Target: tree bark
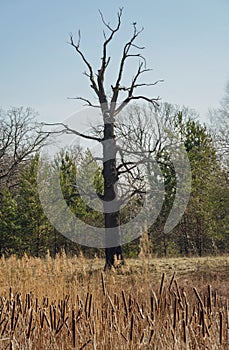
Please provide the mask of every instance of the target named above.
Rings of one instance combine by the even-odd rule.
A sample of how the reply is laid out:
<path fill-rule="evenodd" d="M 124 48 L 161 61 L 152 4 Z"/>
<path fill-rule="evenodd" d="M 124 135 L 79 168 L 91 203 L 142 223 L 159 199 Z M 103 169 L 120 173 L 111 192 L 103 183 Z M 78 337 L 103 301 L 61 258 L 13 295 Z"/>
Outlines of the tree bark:
<path fill-rule="evenodd" d="M 114 123 L 112 122 L 109 123 L 105 122 L 104 127 L 103 157 L 103 166 L 104 188 L 104 200 L 103 204 L 104 208 L 105 232 L 105 252 L 106 258 L 105 265 L 104 269 L 110 269 L 115 263 L 115 258 L 123 263 L 122 249 L 120 242 L 120 232 L 119 228 L 120 222 L 120 208 L 117 196 L 116 189 L 118 178 L 118 173 L 116 165 L 116 156 L 117 150 L 115 137 L 114 132 Z"/>
<path fill-rule="evenodd" d="M 124 263 L 123 259 L 122 250 L 120 243 L 120 235 L 119 226 L 114 226 L 118 224 L 119 218 L 119 212 L 115 212 L 113 213 L 106 213 L 104 214 L 105 218 L 106 236 L 106 241 L 107 245 L 111 245 L 113 244 L 114 246 L 105 248 L 105 252 L 106 258 L 105 266 L 104 270 L 109 269 L 113 266 L 115 266 L 115 260 L 116 260 L 122 264 Z M 109 232 L 109 228 L 113 228 L 112 232 Z"/>

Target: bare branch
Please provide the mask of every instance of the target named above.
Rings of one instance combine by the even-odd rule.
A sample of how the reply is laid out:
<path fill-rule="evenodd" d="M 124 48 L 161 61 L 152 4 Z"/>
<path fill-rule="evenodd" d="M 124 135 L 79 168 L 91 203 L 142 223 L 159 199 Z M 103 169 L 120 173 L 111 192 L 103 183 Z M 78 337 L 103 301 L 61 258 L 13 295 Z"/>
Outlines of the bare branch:
<path fill-rule="evenodd" d="M 157 108 L 159 107 L 159 103 L 158 102 L 160 99 L 160 97 L 154 98 L 149 98 L 145 96 L 141 95 L 139 96 L 135 96 L 127 97 L 114 112 L 114 116 L 118 115 L 127 105 L 131 100 L 136 100 L 141 99 L 146 101 L 154 105 L 155 108 Z"/>
<path fill-rule="evenodd" d="M 116 103 L 118 98 L 119 90 L 120 83 L 123 75 L 123 71 L 125 62 L 128 57 L 130 56 L 129 53 L 130 48 L 134 46 L 133 42 L 135 41 L 138 36 L 143 30 L 143 27 L 139 32 L 136 28 L 136 23 L 133 23 L 133 28 L 134 28 L 132 37 L 131 38 L 125 45 L 123 49 L 122 57 L 120 63 L 118 75 L 115 86 L 114 85 L 112 100 L 113 108 L 112 112 L 114 112 L 115 107 L 114 106 Z M 138 49 L 142 49 L 144 48 L 138 47 Z"/>
<path fill-rule="evenodd" d="M 86 71 L 82 73 L 87 77 L 90 78 L 90 76 Z"/>
<path fill-rule="evenodd" d="M 123 8 L 120 8 L 118 14 L 118 23 L 116 27 L 114 28 L 111 27 L 109 23 L 106 22 L 103 15 L 101 11 L 99 10 L 100 15 L 103 23 L 109 30 L 109 31 L 113 32 L 111 34 L 114 32 L 116 32 L 118 30 L 117 27 L 120 26 L 121 22 L 121 18 L 123 10 Z M 104 34 L 105 36 L 105 33 Z"/>
<path fill-rule="evenodd" d="M 121 157 L 121 164 L 117 167 L 118 175 L 124 174 L 127 173 L 133 174 L 130 172 L 139 165 L 143 163 L 144 163 L 144 159 L 143 161 L 141 160 L 137 162 L 134 162 L 130 161 L 126 162 L 124 159 L 124 154 L 123 149 L 120 148 L 122 147 L 118 147 L 118 151 Z M 126 170 L 120 170 L 123 166 L 125 169 Z M 132 165 L 129 167 L 127 166 Z"/>
<path fill-rule="evenodd" d="M 146 60 L 144 56 L 139 53 L 135 54 L 129 54 L 128 53 L 127 58 L 132 57 L 137 57 L 141 59 L 141 61 L 142 59 L 146 68 Z M 151 69 L 147 70 L 150 71 L 150 70 Z"/>
<path fill-rule="evenodd" d="M 141 47 L 137 45 L 132 43 L 131 46 L 140 50 L 144 50 L 145 48 L 146 47 Z M 142 28 L 140 32 L 139 30 L 139 34 L 145 29 Z"/>
<path fill-rule="evenodd" d="M 36 114 L 32 109 L 20 107 L 18 108 L 14 107 L 5 112 L 0 110 L 0 180 L 4 180 L 8 181 L 12 176 L 15 181 L 17 177 L 17 172 L 21 163 L 28 161 L 28 159 L 41 149 L 50 134 L 48 133 L 41 135 L 41 125 L 35 121 Z"/>
<path fill-rule="evenodd" d="M 125 45 L 121 61 L 119 71 L 119 75 L 115 87 L 112 86 L 113 91 L 113 95 L 112 100 L 113 103 L 111 107 L 112 108 L 111 112 L 113 116 L 116 116 L 131 100 L 142 99 L 153 104 L 156 108 L 160 105 L 156 102 L 160 99 L 158 98 L 160 97 L 151 99 L 144 96 L 133 96 L 133 93 L 136 88 L 146 86 L 152 86 L 157 84 L 163 80 L 159 80 L 153 83 L 137 83 L 137 81 L 141 74 L 142 74 L 151 70 L 143 68 L 143 62 L 139 63 L 139 66 L 130 86 L 128 87 L 120 87 L 120 83 L 122 78 L 123 71 L 125 60 L 129 57 L 137 57 L 135 56 L 141 57 L 144 61 L 146 67 L 146 63 L 144 57 L 139 54 L 134 55 L 128 54 L 129 50 L 131 46 L 137 47 L 139 49 L 144 49 L 136 46 L 133 42 L 143 29 L 137 32 L 135 22 L 134 25 L 134 33 L 130 41 Z M 127 91 L 129 96 L 125 99 L 116 110 L 116 105 L 118 97 L 119 91 Z"/>
<path fill-rule="evenodd" d="M 68 96 L 68 99 L 72 99 L 81 100 L 87 103 L 87 104 L 83 106 L 88 106 L 96 108 L 100 108 L 100 106 L 99 105 L 95 105 L 93 104 L 87 99 L 80 97 L 75 97 L 69 98 Z"/>
<path fill-rule="evenodd" d="M 153 86 L 159 83 L 159 82 L 163 82 L 163 80 L 158 80 L 153 83 L 145 83 L 137 84 L 133 85 L 133 87 L 134 89 L 140 87 L 142 87 L 147 86 L 145 87 Z M 124 87 L 120 87 L 119 90 L 122 91 L 120 90 L 125 91 L 130 91 L 132 87 L 131 86 L 129 87 L 122 86 Z"/>
<path fill-rule="evenodd" d="M 134 166 L 129 167 L 128 168 L 127 163 L 123 163 L 125 164 L 121 164 L 126 168 L 126 170 L 118 171 L 118 175 L 125 174 L 126 173 L 130 173 L 131 171 L 132 170 L 137 167 L 137 164 L 132 165 Z"/>
<path fill-rule="evenodd" d="M 104 32 L 104 34 L 105 42 L 104 40 L 103 47 L 103 51 L 101 69 L 100 67 L 99 73 L 101 81 L 103 81 L 104 77 L 105 70 L 109 63 L 110 59 L 110 56 L 107 60 L 107 47 L 110 42 L 113 38 L 114 34 L 119 30 L 121 23 L 121 18 L 123 9 L 121 7 L 117 15 L 118 19 L 118 22 L 115 28 L 111 28 L 111 27 L 104 19 L 102 12 L 99 10 L 100 15 L 103 23 L 108 29 L 111 32 L 108 38 L 106 36 Z"/>
<path fill-rule="evenodd" d="M 153 104 L 154 105 L 158 107 L 159 107 L 159 103 L 157 101 L 161 100 L 160 99 L 160 97 L 154 98 L 149 98 L 145 96 L 139 95 L 141 96 L 131 96 L 131 100 L 134 100 L 141 99 Z"/>
<path fill-rule="evenodd" d="M 63 126 L 64 128 L 63 130 L 57 131 L 52 131 L 48 133 L 51 134 L 60 134 L 64 132 L 65 132 L 69 133 L 74 134 L 83 138 L 100 142 L 102 142 L 102 139 L 100 138 L 88 135 L 86 135 L 75 130 L 69 127 L 65 124 L 60 122 L 56 123 L 43 123 L 44 126 Z"/>
<path fill-rule="evenodd" d="M 128 97 L 131 97 L 135 88 L 136 84 L 137 81 L 140 75 L 144 73 L 150 71 L 147 69 L 142 69 L 143 63 L 140 63 L 136 74 L 133 79 L 132 82 L 131 86 L 129 90 Z"/>
<path fill-rule="evenodd" d="M 104 19 L 102 12 L 100 10 L 99 12 L 103 23 L 108 29 L 111 33 L 106 39 L 106 35 L 104 35 L 105 39 L 104 43 L 103 44 L 103 48 L 102 61 L 100 69 L 98 70 L 97 83 L 98 83 L 99 97 L 100 104 L 104 106 L 102 107 L 104 115 L 108 109 L 108 103 L 104 87 L 104 75 L 107 67 L 110 61 L 110 57 L 107 58 L 107 47 L 110 42 L 113 38 L 114 34 L 119 30 L 121 23 L 122 9 L 121 7 L 117 15 L 118 19 L 118 22 L 115 28 L 112 28 Z"/>
<path fill-rule="evenodd" d="M 130 193 L 124 197 L 122 198 L 121 203 L 122 204 L 128 201 L 137 194 L 141 195 L 145 195 L 146 193 L 146 191 L 145 190 L 137 189 L 137 188 L 135 189 Z"/>
<path fill-rule="evenodd" d="M 73 36 L 74 35 L 70 34 L 70 42 L 69 44 L 73 47 L 74 47 L 77 52 L 80 56 L 88 68 L 89 72 L 89 77 L 91 82 L 91 86 L 94 91 L 96 92 L 97 96 L 99 96 L 99 93 L 97 85 L 94 79 L 94 75 L 92 67 L 88 61 L 85 56 L 80 49 L 80 45 L 81 35 L 79 30 L 78 34 L 79 38 L 78 37 L 78 42 L 76 45 L 74 42 Z"/>
<path fill-rule="evenodd" d="M 128 165 L 134 165 L 137 163 L 135 162 L 130 161 L 128 162 L 124 162 L 120 164 L 117 168 L 117 170 L 121 169 L 122 167 L 126 167 Z"/>

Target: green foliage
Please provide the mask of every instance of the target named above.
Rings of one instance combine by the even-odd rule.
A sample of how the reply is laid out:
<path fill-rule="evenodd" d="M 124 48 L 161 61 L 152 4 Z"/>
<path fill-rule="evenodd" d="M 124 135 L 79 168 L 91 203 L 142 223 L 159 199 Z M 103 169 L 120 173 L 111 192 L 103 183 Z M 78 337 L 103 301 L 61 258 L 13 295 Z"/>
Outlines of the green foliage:
<path fill-rule="evenodd" d="M 55 166 L 59 169 L 61 189 L 65 200 L 67 204 L 75 216 L 88 225 L 102 227 L 104 226 L 104 221 L 101 203 L 99 208 L 97 193 L 102 194 L 103 188 L 103 180 L 101 170 L 96 162 L 93 158 L 90 151 L 86 150 L 83 154 L 79 153 L 76 160 L 74 156 L 77 150 L 69 150 L 61 152 L 55 161 Z M 78 247 L 78 252 L 80 248 L 83 252 L 83 253 L 93 257 L 96 254 L 100 255 L 100 252 L 96 249 L 85 247 Z M 68 251 L 69 249 L 69 245 L 78 245 L 68 241 Z M 89 231 L 84 233 L 89 238 L 90 233 Z M 96 200 L 97 207 L 95 204 Z"/>
<path fill-rule="evenodd" d="M 201 256 L 204 254 L 216 253 L 219 248 L 219 241 L 216 231 L 217 224 L 218 219 L 214 211 L 218 210 L 217 205 L 218 198 L 215 195 L 222 184 L 222 169 L 217 159 L 216 152 L 212 138 L 206 127 L 197 121 L 190 119 L 184 122 L 179 115 L 178 122 L 178 126 L 188 155 L 191 168 L 192 178 L 192 188 L 189 203 L 178 229 L 179 235 L 178 245 L 181 253 L 186 254 L 197 254 Z"/>
<path fill-rule="evenodd" d="M 215 254 L 228 251 L 228 247 L 227 231 L 226 227 L 228 222 L 227 206 L 228 198 L 228 185 L 225 173 L 217 157 L 216 151 L 212 137 L 206 126 L 188 115 L 186 110 L 185 113 L 179 111 L 173 118 L 173 130 L 169 130 L 170 139 L 174 133 L 176 142 L 180 142 L 184 144 L 190 162 L 192 181 L 190 199 L 184 214 L 179 224 L 170 233 L 164 234 L 163 229 L 174 202 L 176 191 L 176 174 L 170 156 L 169 148 L 160 150 L 157 154 L 157 161 L 160 166 L 163 177 L 165 192 L 163 206 L 159 216 L 150 231 L 150 235 L 153 243 L 153 253 L 166 256 L 172 254 L 193 255 Z"/>
<path fill-rule="evenodd" d="M 18 221 L 20 224 L 20 230 L 19 234 L 22 242 L 21 249 L 31 255 L 37 256 L 44 256 L 49 248 L 53 233 L 53 229 L 45 215 L 39 199 L 39 195 L 37 189 L 37 180 L 38 160 L 39 156 L 37 154 L 24 169 L 21 173 L 17 197 L 16 198 L 18 206 Z"/>
<path fill-rule="evenodd" d="M 20 238 L 17 234 L 17 232 L 20 227 L 18 220 L 18 205 L 15 199 L 12 194 L 9 190 L 4 190 L 2 193 L 1 199 L 0 222 L 0 255 L 4 254 L 8 255 L 12 253 L 19 252 L 21 248 L 21 243 Z"/>
<path fill-rule="evenodd" d="M 156 169 L 149 169 L 149 176 L 154 187 L 154 181 L 164 182 L 164 202 L 159 217 L 149 231 L 150 243 L 152 253 L 160 256 L 179 255 L 196 255 L 215 254 L 228 252 L 228 216 L 229 194 L 228 178 L 226 170 L 220 163 L 211 134 L 206 127 L 189 115 L 187 111 L 174 113 L 171 119 L 171 127 L 168 131 L 170 140 L 172 136 L 176 142 L 182 142 L 185 146 L 191 167 L 192 185 L 190 200 L 182 219 L 175 229 L 168 234 L 163 233 L 163 228 L 174 202 L 176 191 L 176 175 L 168 147 L 159 149 L 156 156 L 162 176 L 155 180 Z M 64 249 L 69 254 L 79 254 L 81 250 L 87 256 L 91 257 L 104 255 L 101 250 L 80 246 L 66 238 L 56 231 L 45 216 L 39 198 L 37 187 L 37 175 L 39 154 L 27 161 L 18 174 L 19 183 L 15 188 L 9 188 L 5 187 L 1 194 L 0 209 L 0 255 L 14 253 L 21 255 L 25 253 L 35 256 L 44 256 L 48 250 L 54 255 Z M 67 205 L 78 218 L 89 225 L 100 227 L 104 227 L 104 219 L 102 211 L 102 204 L 97 197 L 103 195 L 103 177 L 101 169 L 93 158 L 91 153 L 88 149 L 84 153 L 79 149 L 68 149 L 59 153 L 48 171 L 58 171 L 62 192 Z M 139 195 L 134 195 L 120 212 L 121 225 L 127 222 L 139 212 L 144 199 Z M 137 257 L 140 251 L 139 239 L 123 246 L 124 256 Z M 148 129 L 144 131 L 150 133 Z"/>

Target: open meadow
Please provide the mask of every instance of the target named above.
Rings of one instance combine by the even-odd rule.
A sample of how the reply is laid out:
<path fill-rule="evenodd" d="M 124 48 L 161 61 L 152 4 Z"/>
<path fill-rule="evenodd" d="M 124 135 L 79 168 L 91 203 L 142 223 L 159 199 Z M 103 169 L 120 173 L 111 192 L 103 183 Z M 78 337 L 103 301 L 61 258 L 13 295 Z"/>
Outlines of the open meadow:
<path fill-rule="evenodd" d="M 103 272 L 104 261 L 99 259 L 87 260 L 82 257 L 68 258 L 63 254 L 55 259 L 48 256 L 44 259 L 23 257 L 21 260 L 12 255 L 9 259 L 1 258 L 0 263 L 0 349 L 61 349 L 65 350 L 78 349 L 116 349 L 156 349 L 160 350 L 173 349 L 227 349 L 228 335 L 228 310 L 227 301 L 229 297 L 229 257 L 146 259 L 127 260 L 122 270 Z"/>

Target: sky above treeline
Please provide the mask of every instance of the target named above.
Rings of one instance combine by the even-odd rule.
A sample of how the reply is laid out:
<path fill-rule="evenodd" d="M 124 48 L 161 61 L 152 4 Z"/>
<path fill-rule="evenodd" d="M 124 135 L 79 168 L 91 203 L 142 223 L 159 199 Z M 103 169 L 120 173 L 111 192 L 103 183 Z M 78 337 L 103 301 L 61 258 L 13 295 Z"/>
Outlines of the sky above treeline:
<path fill-rule="evenodd" d="M 96 101 L 86 76 L 81 74 L 87 69 L 69 44 L 69 32 L 77 38 L 78 29 L 81 29 L 81 47 L 96 72 L 101 62 L 103 27 L 98 9 L 102 11 L 106 20 L 115 26 L 118 8 L 123 7 L 122 27 L 109 47 L 111 60 L 106 82 L 108 90 L 115 80 L 123 46 L 132 34 L 132 23 L 137 22 L 138 28 L 145 27 L 136 43 L 146 48 L 143 53 L 147 61 L 147 66 L 153 70 L 145 74 L 144 81 L 148 83 L 162 78 L 165 82 L 140 90 L 149 97 L 160 96 L 162 100 L 175 104 L 188 106 L 195 109 L 200 115 L 201 120 L 206 120 L 209 108 L 216 108 L 224 94 L 225 85 L 229 78 L 229 0 L 164 0 L 158 1 L 150 0 L 132 1 L 102 0 L 93 1 L 61 0 L 8 0 L 0 2 L 0 108 L 7 109 L 11 106 L 30 106 L 39 113 L 39 120 L 50 122 L 61 121 L 82 108 L 82 102 L 67 98 L 79 96 Z M 126 82 L 132 79 L 139 62 L 132 59 L 128 63 L 124 78 Z"/>

